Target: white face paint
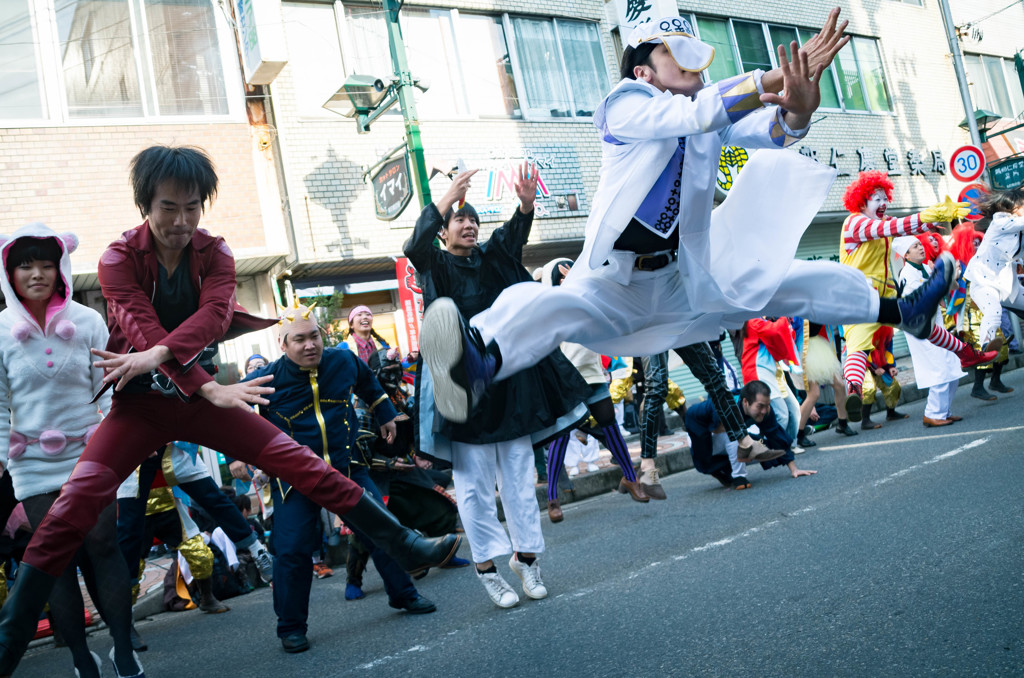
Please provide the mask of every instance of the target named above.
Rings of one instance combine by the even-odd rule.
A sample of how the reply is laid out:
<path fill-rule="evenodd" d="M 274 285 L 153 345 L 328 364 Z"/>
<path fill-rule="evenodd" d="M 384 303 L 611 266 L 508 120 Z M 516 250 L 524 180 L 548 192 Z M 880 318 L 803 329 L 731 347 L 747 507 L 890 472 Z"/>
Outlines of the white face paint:
<path fill-rule="evenodd" d="M 884 189 L 878 188 L 870 196 L 862 209 L 861 214 L 872 219 L 884 219 L 887 208 L 891 202 L 887 197 Z"/>

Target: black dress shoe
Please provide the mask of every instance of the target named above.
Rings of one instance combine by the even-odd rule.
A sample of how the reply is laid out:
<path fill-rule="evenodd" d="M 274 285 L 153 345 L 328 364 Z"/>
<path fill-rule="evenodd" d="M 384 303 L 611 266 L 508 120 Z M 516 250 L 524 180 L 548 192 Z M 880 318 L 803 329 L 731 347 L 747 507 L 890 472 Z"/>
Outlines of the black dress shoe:
<path fill-rule="evenodd" d="M 292 653 L 299 653 L 308 650 L 310 646 L 305 634 L 297 633 L 281 638 L 282 646 L 285 652 Z"/>
<path fill-rule="evenodd" d="M 807 448 L 816 446 L 816 442 L 815 442 L 802 433 L 798 437 L 797 443 L 800 447 Z"/>
<path fill-rule="evenodd" d="M 436 605 L 428 599 L 422 596 L 419 596 L 414 599 L 399 603 L 389 601 L 389 606 L 396 609 L 400 609 L 412 614 L 428 614 L 436 611 Z"/>

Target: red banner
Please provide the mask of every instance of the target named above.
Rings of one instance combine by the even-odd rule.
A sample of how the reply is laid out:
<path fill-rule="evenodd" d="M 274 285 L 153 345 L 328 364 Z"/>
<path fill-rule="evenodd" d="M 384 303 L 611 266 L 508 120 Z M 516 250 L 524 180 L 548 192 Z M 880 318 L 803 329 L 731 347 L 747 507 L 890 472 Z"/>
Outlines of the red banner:
<path fill-rule="evenodd" d="M 415 278 L 415 269 L 406 257 L 397 258 L 396 271 L 399 301 L 403 312 L 408 341 L 409 351 L 419 351 L 418 336 L 423 313 L 423 300 L 422 293 Z"/>

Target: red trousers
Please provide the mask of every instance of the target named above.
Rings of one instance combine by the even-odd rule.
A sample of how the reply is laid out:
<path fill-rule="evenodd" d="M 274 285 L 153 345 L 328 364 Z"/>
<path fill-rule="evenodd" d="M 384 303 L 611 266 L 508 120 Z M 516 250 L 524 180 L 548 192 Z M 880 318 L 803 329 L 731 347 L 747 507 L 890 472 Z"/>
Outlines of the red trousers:
<path fill-rule="evenodd" d="M 57 577 L 69 564 L 103 509 L 115 500 L 117 488 L 153 451 L 170 442 L 179 440 L 195 443 L 253 465 L 291 484 L 297 491 L 334 513 L 343 515 L 353 508 L 363 494 L 363 489 L 328 464 L 308 448 L 299 444 L 257 414 L 237 408 L 220 408 L 201 398 L 189 403 L 155 394 L 115 395 L 111 411 L 93 435 L 59 497 L 35 532 L 24 555 L 24 563 Z"/>

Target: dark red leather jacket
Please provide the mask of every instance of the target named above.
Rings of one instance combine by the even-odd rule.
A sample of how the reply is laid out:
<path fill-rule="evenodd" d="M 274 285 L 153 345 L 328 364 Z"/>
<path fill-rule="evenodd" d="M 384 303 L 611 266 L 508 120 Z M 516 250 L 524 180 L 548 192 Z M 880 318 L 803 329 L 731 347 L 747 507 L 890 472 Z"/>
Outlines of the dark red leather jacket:
<path fill-rule="evenodd" d="M 107 302 L 109 337 L 107 351 L 126 353 L 133 348 L 141 353 L 159 343 L 171 350 L 174 358 L 157 368 L 177 385 L 185 395 L 191 396 L 213 377 L 194 363 L 201 351 L 213 343 L 274 325 L 277 321 L 250 315 L 235 300 L 236 279 L 233 255 L 223 238 L 213 236 L 203 229 L 197 229 L 184 255 L 189 257 L 192 282 L 199 295 L 199 310 L 170 333 L 161 325 L 152 303 L 156 291 L 158 262 L 148 221 L 124 233 L 120 239 L 110 244 L 99 260 L 98 275 L 103 295 Z"/>

